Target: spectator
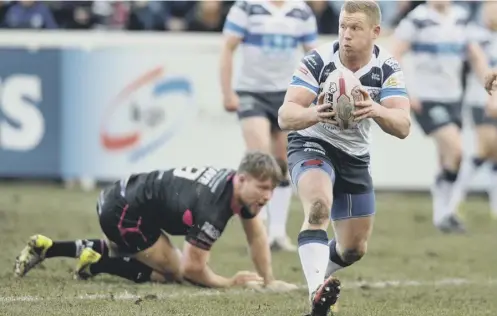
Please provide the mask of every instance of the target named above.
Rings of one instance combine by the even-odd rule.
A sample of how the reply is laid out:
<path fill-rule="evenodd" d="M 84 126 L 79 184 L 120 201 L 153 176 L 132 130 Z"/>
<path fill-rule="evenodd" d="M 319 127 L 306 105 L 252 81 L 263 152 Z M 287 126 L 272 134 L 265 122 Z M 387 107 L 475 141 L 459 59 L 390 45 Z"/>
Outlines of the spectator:
<path fill-rule="evenodd" d="M 12 4 L 10 1 L 2 1 L 0 0 L 0 27 L 5 27 L 4 23 L 6 14 L 8 10 Z"/>
<path fill-rule="evenodd" d="M 94 1 L 92 7 L 92 12 L 95 17 L 95 25 L 97 28 L 110 29 L 122 29 L 126 26 L 129 14 L 129 10 L 130 4 L 126 1 Z"/>
<path fill-rule="evenodd" d="M 46 5 L 37 1 L 32 1 L 22 0 L 12 5 L 6 13 L 4 23 L 3 21 L 4 27 L 20 29 L 54 29 L 58 27 L 55 21 L 52 13 Z"/>
<path fill-rule="evenodd" d="M 312 1 L 306 1 L 311 8 L 315 14 L 318 26 L 318 34 L 338 34 L 338 21 L 341 4 L 338 8 L 338 11 L 335 12 L 331 5 L 327 3 L 327 1 L 316 0 Z"/>
<path fill-rule="evenodd" d="M 166 10 L 155 7 L 149 3 L 149 1 L 139 0 L 141 1 L 133 1 L 131 6 L 130 13 L 126 28 L 129 30 L 137 30 L 160 31 L 165 30 L 167 23 L 168 17 L 168 13 Z M 158 3 L 151 3 L 156 4 Z"/>
<path fill-rule="evenodd" d="M 225 17 L 222 16 L 222 1 L 202 1 L 197 3 L 193 15 L 189 21 L 187 29 L 189 31 L 203 32 L 201 31 L 212 32 L 221 32 L 224 22 Z"/>
<path fill-rule="evenodd" d="M 93 3 L 92 1 L 60 1 L 56 2 L 54 1 L 49 3 L 52 10 L 54 14 L 55 18 L 60 26 L 67 29 L 88 29 L 92 28 L 95 21 L 94 17 L 91 10 Z"/>

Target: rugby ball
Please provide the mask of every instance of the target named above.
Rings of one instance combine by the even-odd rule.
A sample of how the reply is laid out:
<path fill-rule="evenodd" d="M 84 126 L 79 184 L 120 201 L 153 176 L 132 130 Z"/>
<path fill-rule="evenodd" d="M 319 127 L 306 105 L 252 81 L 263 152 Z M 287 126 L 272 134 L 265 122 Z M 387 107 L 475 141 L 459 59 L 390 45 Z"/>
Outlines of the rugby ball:
<path fill-rule="evenodd" d="M 335 119 L 341 129 L 350 129 L 357 125 L 358 122 L 354 122 L 354 118 L 352 113 L 355 109 L 355 102 L 365 100 L 359 89 L 361 86 L 359 79 L 355 77 L 352 71 L 345 68 L 337 68 L 329 74 L 323 85 L 322 93 L 324 93 L 324 103 L 332 104 L 332 108 L 336 113 Z"/>

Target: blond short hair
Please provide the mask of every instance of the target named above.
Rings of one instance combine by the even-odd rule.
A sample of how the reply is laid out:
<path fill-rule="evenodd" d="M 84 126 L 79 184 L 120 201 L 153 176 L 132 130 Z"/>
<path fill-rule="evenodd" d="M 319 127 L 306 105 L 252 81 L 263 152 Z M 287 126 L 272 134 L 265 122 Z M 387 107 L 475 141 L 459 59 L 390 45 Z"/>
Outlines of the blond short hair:
<path fill-rule="evenodd" d="M 380 25 L 382 17 L 381 14 L 381 10 L 377 2 L 372 0 L 350 0 L 345 2 L 342 7 L 342 11 L 349 13 L 364 13 L 370 20 L 374 25 Z"/>
<path fill-rule="evenodd" d="M 279 184 L 282 180 L 283 175 L 280 167 L 275 159 L 272 155 L 259 151 L 251 151 L 246 153 L 242 159 L 238 168 L 238 173 L 244 173 L 249 175 L 261 181 L 265 181 L 269 178 L 275 186 Z"/>

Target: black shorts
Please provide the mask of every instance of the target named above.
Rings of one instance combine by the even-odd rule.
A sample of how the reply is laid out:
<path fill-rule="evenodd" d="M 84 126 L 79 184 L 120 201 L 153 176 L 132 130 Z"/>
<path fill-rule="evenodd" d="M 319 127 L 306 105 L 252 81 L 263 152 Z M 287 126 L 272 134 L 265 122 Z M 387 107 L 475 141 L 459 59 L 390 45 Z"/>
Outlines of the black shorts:
<path fill-rule="evenodd" d="M 97 204 L 97 211 L 102 231 L 109 240 L 117 245 L 120 255 L 131 255 L 151 247 L 159 238 L 162 233 L 158 219 L 144 210 L 128 202 L 124 197 L 121 190 L 122 183 L 118 182 L 108 188 L 104 189 L 100 194 Z"/>
<path fill-rule="evenodd" d="M 285 91 L 279 92 L 258 92 L 236 91 L 240 99 L 240 107 L 238 113 L 239 120 L 250 117 L 266 117 L 270 122 L 272 131 L 279 131 L 281 130 L 278 123 L 278 111 L 283 103 L 286 92 Z"/>
<path fill-rule="evenodd" d="M 462 127 L 461 109 L 461 103 L 446 103 L 427 101 L 422 101 L 422 106 L 421 113 L 415 113 L 416 120 L 426 135 L 430 135 L 431 134 L 442 127 L 450 124 L 454 124 L 460 128 Z"/>
<path fill-rule="evenodd" d="M 369 154 L 361 156 L 352 156 L 326 142 L 319 139 L 302 136 L 294 132 L 289 134 L 288 139 L 288 157 L 290 173 L 293 185 L 297 188 L 299 177 L 307 170 L 313 168 L 318 168 L 322 170 L 330 176 L 333 183 L 333 204 L 331 212 L 331 220 L 341 220 L 351 218 L 370 216 L 375 214 L 375 198 L 372 179 L 370 173 L 370 158 Z"/>
<path fill-rule="evenodd" d="M 471 111 L 474 125 L 477 126 L 486 125 L 490 125 L 497 126 L 497 119 L 487 116 L 485 112 L 485 107 L 471 106 Z"/>

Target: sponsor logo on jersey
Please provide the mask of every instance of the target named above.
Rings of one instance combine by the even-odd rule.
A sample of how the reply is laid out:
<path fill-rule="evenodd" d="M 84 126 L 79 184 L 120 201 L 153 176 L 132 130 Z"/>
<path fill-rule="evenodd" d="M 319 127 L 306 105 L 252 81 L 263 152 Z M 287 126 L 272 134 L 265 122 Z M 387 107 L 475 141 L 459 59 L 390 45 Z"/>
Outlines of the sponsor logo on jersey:
<path fill-rule="evenodd" d="M 384 87 L 389 88 L 393 87 L 397 87 L 399 84 L 398 80 L 394 76 L 390 76 L 385 83 Z"/>
<path fill-rule="evenodd" d="M 205 222 L 201 228 L 201 231 L 214 240 L 216 240 L 220 237 L 221 233 L 220 231 L 211 224 L 209 222 Z"/>
<path fill-rule="evenodd" d="M 400 65 L 397 60 L 393 59 L 395 58 L 390 58 L 385 61 L 385 64 L 391 67 L 394 72 L 402 71 Z"/>
<path fill-rule="evenodd" d="M 315 69 L 318 65 L 317 60 L 316 62 L 315 58 L 317 55 L 318 57 L 317 52 L 313 52 L 313 53 L 304 57 L 304 60 L 308 63 L 306 63 L 310 68 Z"/>
<path fill-rule="evenodd" d="M 111 152 L 127 152 L 131 162 L 136 162 L 162 146 L 176 134 L 181 128 L 187 115 L 194 104 L 192 98 L 192 84 L 186 77 L 167 76 L 164 67 L 160 66 L 144 73 L 131 81 L 119 91 L 107 106 L 102 119 L 100 131 L 100 143 L 105 150 Z"/>

